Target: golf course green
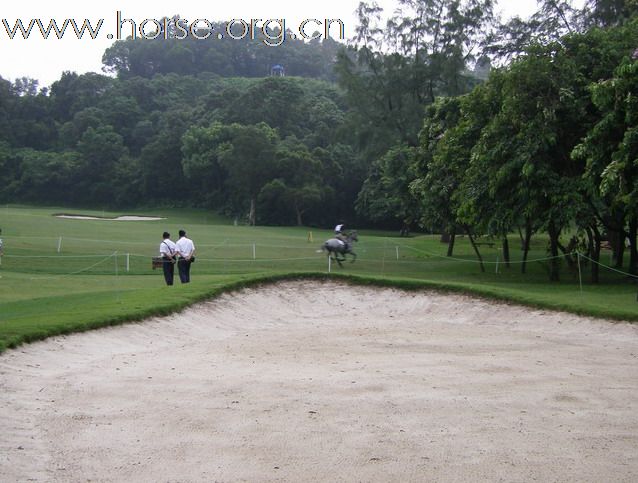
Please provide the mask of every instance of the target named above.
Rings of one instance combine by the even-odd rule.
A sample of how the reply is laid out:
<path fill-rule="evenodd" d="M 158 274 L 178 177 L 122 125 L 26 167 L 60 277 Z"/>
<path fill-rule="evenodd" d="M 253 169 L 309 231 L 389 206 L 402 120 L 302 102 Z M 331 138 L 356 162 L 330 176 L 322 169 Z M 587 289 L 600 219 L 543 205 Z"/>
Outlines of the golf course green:
<path fill-rule="evenodd" d="M 562 261 L 560 282 L 548 282 L 547 239 L 539 234 L 533 240 L 526 274 L 521 273 L 521 253 L 518 235 L 510 235 L 512 265 L 504 266 L 498 244 L 481 244 L 486 270 L 482 272 L 468 240 L 464 237 L 457 240 L 454 257 L 446 257 L 447 245 L 440 243 L 438 234 L 419 234 L 405 238 L 393 232 L 370 231 L 358 226 L 359 240 L 355 247 L 358 257 L 355 263 L 331 264 L 320 250 L 322 242 L 332 236 L 332 228 L 237 226 L 234 221 L 204 211 L 169 209 L 152 209 L 114 212 L 65 207 L 40 207 L 7 205 L 0 208 L 0 225 L 4 247 L 0 268 L 0 351 L 49 336 L 91 329 L 173 312 L 197 301 L 245 286 L 292 278 L 337 278 L 354 283 L 392 286 L 405 289 L 435 289 L 473 294 L 527 305 L 619 320 L 638 320 L 637 286 L 625 274 L 602 267 L 600 284 L 589 283 L 589 266 L 582 260 L 580 278 L 578 269 Z M 183 227 L 196 244 L 196 262 L 192 267 L 190 284 L 166 287 L 160 270 L 151 269 L 151 258 L 157 255 L 162 232 L 169 231 L 174 239 Z M 150 221 L 117 221 L 108 219 L 124 215 L 149 216 L 163 219 Z M 90 216 L 103 219 L 89 220 L 57 217 L 61 214 Z M 603 252 L 602 261 L 608 263 L 610 254 Z"/>

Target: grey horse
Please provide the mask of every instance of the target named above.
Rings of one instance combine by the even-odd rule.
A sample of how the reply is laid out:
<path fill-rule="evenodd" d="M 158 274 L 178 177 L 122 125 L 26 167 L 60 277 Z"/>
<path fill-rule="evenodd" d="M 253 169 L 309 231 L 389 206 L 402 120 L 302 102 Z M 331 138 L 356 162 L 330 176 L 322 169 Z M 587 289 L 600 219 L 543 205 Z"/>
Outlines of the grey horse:
<path fill-rule="evenodd" d="M 346 255 L 350 254 L 352 257 L 351 263 L 355 261 L 357 257 L 356 253 L 353 250 L 353 242 L 358 241 L 358 237 L 357 232 L 353 230 L 346 235 L 346 241 L 345 243 L 336 238 L 332 238 L 326 241 L 322 246 L 322 250 L 326 252 L 328 256 L 332 256 L 332 259 L 338 262 L 340 266 L 343 266 L 342 262 L 346 260 Z"/>

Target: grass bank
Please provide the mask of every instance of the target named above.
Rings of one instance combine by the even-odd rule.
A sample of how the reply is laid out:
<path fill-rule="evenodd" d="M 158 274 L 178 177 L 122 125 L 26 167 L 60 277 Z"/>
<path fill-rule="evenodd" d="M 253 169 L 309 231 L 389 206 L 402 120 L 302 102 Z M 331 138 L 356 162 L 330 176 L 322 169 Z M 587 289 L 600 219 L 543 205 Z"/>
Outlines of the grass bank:
<path fill-rule="evenodd" d="M 481 272 L 467 240 L 459 238 L 453 259 L 445 256 L 446 246 L 431 234 L 399 239 L 394 233 L 360 231 L 360 241 L 355 248 L 359 256 L 356 263 L 346 263 L 343 268 L 332 266 L 330 275 L 325 256 L 317 252 L 321 242 L 331 236 L 330 230 L 292 227 L 258 227 L 236 226 L 231 221 L 196 210 L 151 210 L 116 212 L 81 210 L 65 207 L 8 206 L 0 209 L 0 226 L 3 230 L 5 253 L 0 266 L 0 350 L 54 335 L 93 329 L 175 312 L 195 302 L 217 296 L 221 293 L 284 279 L 305 278 L 319 280 L 334 279 L 352 283 L 412 290 L 430 289 L 469 294 L 536 307 L 618 320 L 638 321 L 637 287 L 621 274 L 603 268 L 599 285 L 588 283 L 588 266 L 582 265 L 583 283 L 581 288 L 577 271 L 563 263 L 560 283 L 548 283 L 545 237 L 535 237 L 526 275 L 520 272 L 521 252 L 512 249 L 512 265 L 506 268 L 496 246 L 483 248 L 485 271 Z M 155 254 L 164 229 L 176 234 L 180 228 L 186 229 L 197 245 L 197 261 L 193 268 L 193 284 L 164 287 L 161 272 L 151 270 L 150 259 Z M 163 217 L 160 221 L 73 220 L 54 217 L 55 213 L 70 213 L 104 217 L 139 214 Z M 514 248 L 519 241 L 514 235 L 510 241 Z"/>

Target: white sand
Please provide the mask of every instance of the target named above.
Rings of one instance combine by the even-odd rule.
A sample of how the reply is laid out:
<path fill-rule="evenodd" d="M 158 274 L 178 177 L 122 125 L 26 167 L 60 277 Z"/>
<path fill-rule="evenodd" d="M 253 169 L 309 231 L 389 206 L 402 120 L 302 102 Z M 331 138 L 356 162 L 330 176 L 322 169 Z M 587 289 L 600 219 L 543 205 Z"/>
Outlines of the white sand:
<path fill-rule="evenodd" d="M 0 355 L 0 481 L 483 481 L 638 481 L 638 326 L 492 303 L 461 296 L 352 287 L 331 283 L 291 282 L 224 296 L 172 316 L 116 328 L 51 339 Z"/>
<path fill-rule="evenodd" d="M 157 217 L 139 216 L 129 215 L 121 216 L 113 218 L 97 217 L 81 215 L 55 215 L 56 217 L 61 218 L 67 219 L 88 220 L 113 221 L 154 221 L 163 220 L 167 218 Z"/>

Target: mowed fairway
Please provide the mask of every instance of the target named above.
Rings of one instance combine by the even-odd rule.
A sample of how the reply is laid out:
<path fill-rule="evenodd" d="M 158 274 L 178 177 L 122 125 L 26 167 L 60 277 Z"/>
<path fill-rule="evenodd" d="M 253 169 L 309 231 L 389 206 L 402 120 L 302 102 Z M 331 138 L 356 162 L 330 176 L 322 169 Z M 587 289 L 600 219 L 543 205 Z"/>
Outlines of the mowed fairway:
<path fill-rule="evenodd" d="M 77 331 L 170 312 L 223 291 L 228 287 L 287 276 L 321 276 L 329 272 L 326 257 L 317 251 L 323 241 L 332 235 L 331 229 L 234 226 L 233 222 L 204 211 L 164 209 L 118 212 L 106 212 L 65 207 L 35 208 L 8 205 L 0 208 L 0 226 L 5 247 L 0 272 L 0 349 L 55 334 Z M 453 260 L 445 257 L 446 246 L 433 234 L 400 239 L 395 233 L 371 232 L 360 229 L 360 240 L 355 249 L 359 259 L 342 267 L 332 266 L 332 273 L 355 277 L 359 282 L 391 284 L 405 288 L 431 286 L 470 292 L 540 306 L 625 320 L 638 320 L 637 288 L 622 275 L 602 269 L 602 284 L 595 286 L 587 283 L 589 267 L 583 266 L 584 285 L 580 291 L 577 271 L 563 267 L 562 282 L 551 284 L 547 281 L 547 261 L 530 262 L 527 274 L 520 274 L 520 256 L 518 237 L 511 237 L 513 265 L 509 268 L 496 263 L 500 253 L 496 248 L 482 247 L 487 269 L 482 274 L 466 239 L 459 238 Z M 167 230 L 175 236 L 180 227 L 185 229 L 197 245 L 197 261 L 192 267 L 192 284 L 165 287 L 160 270 L 151 271 L 151 257 L 157 254 L 162 231 Z M 160 221 L 109 221 L 64 219 L 53 217 L 56 212 L 111 217 L 129 214 L 166 217 Z M 546 258 L 546 240 L 541 235 L 534 240 L 530 260 Z"/>

